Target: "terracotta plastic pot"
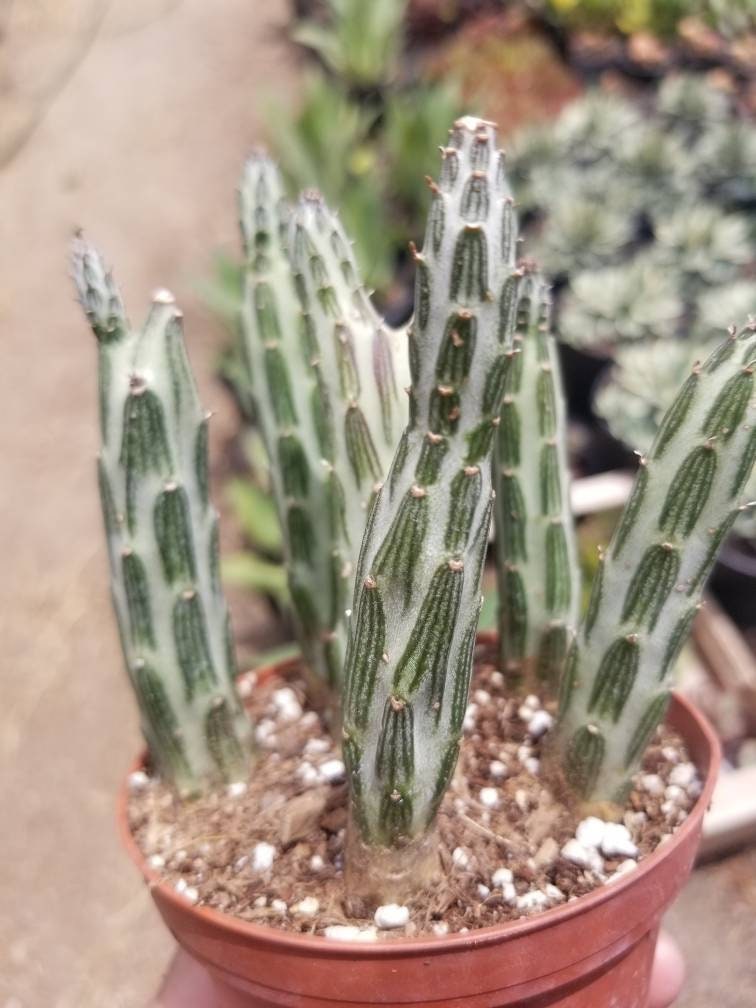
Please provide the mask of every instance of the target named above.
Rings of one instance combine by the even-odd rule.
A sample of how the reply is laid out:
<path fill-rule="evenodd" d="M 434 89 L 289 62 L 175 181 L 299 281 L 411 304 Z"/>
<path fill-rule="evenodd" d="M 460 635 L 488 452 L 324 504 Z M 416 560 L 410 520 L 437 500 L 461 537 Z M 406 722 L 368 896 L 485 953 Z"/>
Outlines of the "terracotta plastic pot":
<path fill-rule="evenodd" d="M 529 918 L 460 935 L 419 939 L 407 938 L 371 943 L 344 943 L 319 937 L 295 935 L 241 921 L 215 911 L 190 905 L 148 867 L 128 828 L 126 787 L 121 791 L 118 814 L 121 832 L 128 852 L 149 885 L 158 910 L 179 944 L 209 971 L 216 985 L 219 1008 L 368 1008 L 372 1006 L 432 1006 L 436 1008 L 501 1008 L 506 1005 L 534 1008 L 646 1008 L 652 961 L 660 920 L 690 874 L 697 848 L 704 811 L 709 805 L 719 765 L 719 741 L 699 712 L 685 698 L 674 696 L 667 722 L 682 735 L 705 783 L 702 794 L 686 820 L 670 840 L 620 880 L 569 903 Z M 285 674 L 293 664 L 288 661 L 277 668 Z"/>

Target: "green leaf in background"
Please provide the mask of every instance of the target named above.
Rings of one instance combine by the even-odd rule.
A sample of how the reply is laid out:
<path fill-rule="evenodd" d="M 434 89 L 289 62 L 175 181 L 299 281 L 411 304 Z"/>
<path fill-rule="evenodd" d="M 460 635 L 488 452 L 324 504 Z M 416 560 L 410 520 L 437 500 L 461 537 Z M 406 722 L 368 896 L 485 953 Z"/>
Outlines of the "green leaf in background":
<path fill-rule="evenodd" d="M 267 595 L 274 600 L 279 607 L 286 608 L 289 604 L 286 572 L 283 565 L 264 560 L 250 552 L 237 552 L 227 555 L 222 562 L 222 576 L 228 584 Z"/>
<path fill-rule="evenodd" d="M 229 501 L 242 531 L 252 546 L 261 550 L 273 557 L 280 557 L 282 550 L 282 539 L 280 525 L 272 498 L 264 491 L 246 479 L 236 478 L 228 483 L 226 489 Z"/>
<path fill-rule="evenodd" d="M 402 28 L 408 0 L 327 0 L 329 19 L 327 25 L 311 21 L 303 21 L 292 30 L 291 39 L 316 53 L 327 68 L 350 86 L 358 88 L 380 88 L 390 83 L 396 75 L 403 42 Z"/>

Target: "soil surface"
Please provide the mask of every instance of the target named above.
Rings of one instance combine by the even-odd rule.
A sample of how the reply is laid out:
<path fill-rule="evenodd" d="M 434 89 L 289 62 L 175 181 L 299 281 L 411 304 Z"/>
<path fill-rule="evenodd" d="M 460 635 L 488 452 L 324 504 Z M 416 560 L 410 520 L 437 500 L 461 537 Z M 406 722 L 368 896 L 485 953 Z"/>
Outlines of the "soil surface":
<path fill-rule="evenodd" d="M 596 817 L 583 819 L 559 800 L 560 783 L 547 780 L 542 757 L 554 715 L 534 694 L 520 701 L 507 698 L 504 677 L 495 669 L 489 649 L 479 647 L 457 772 L 439 810 L 440 883 L 399 910 L 399 924 L 386 929 L 388 936 L 460 932 L 517 919 L 580 896 L 621 877 L 683 823 L 701 788 L 679 738 L 662 731 L 650 748 L 623 813 L 611 825 Z M 316 713 L 307 709 L 303 683 L 294 673 L 257 682 L 254 673 L 241 680 L 262 752 L 248 780 L 199 799 L 181 804 L 159 780 L 138 772 L 131 777 L 130 826 L 151 867 L 190 902 L 209 906 L 244 919 L 293 931 L 347 937 L 344 927 L 363 928 L 373 920 L 351 916 L 345 907 L 343 871 L 347 802 L 343 763 Z"/>

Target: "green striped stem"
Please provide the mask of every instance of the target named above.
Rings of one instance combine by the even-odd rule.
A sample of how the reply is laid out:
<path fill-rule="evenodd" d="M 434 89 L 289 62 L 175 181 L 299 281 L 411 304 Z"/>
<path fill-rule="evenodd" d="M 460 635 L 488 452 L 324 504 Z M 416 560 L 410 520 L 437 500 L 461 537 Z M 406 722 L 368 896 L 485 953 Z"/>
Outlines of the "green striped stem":
<path fill-rule="evenodd" d="M 345 611 L 349 603 L 367 506 L 375 482 L 383 478 L 407 414 L 401 383 L 408 382 L 404 336 L 381 325 L 359 280 L 350 246 L 337 219 L 315 194 L 304 197 L 293 213 L 286 203 L 278 170 L 265 155 L 256 155 L 247 162 L 241 188 L 241 221 L 247 267 L 242 315 L 243 347 L 250 389 L 270 461 L 273 491 L 282 527 L 289 585 L 303 654 L 318 680 L 337 690 L 341 681 L 347 634 Z"/>
<path fill-rule="evenodd" d="M 136 331 L 127 322 L 119 296 L 97 253 L 78 238 L 73 245 L 74 276 L 83 308 L 98 341 L 101 439 L 98 474 L 110 562 L 112 595 L 126 664 L 139 704 L 143 730 L 156 768 L 181 796 L 195 794 L 214 783 L 247 779 L 252 730 L 234 690 L 235 668 L 228 613 L 218 578 L 218 520 L 208 498 L 207 447 L 207 416 L 201 409 L 183 342 L 181 315 L 168 291 L 157 291 L 144 329 Z"/>
<path fill-rule="evenodd" d="M 664 417 L 647 458 L 642 458 L 632 494 L 594 581 L 590 603 L 575 648 L 569 656 L 561 690 L 561 716 L 556 741 L 569 779 L 577 792 L 590 801 L 621 801 L 641 760 L 645 748 L 666 710 L 675 659 L 688 635 L 707 578 L 721 545 L 736 517 L 749 502 L 744 492 L 756 458 L 756 394 L 753 387 L 756 364 L 756 324 L 750 323 L 739 331 L 733 329 L 728 339 L 702 365 L 695 367 Z"/>
<path fill-rule="evenodd" d="M 500 663 L 513 689 L 522 690 L 532 685 L 532 680 L 557 688 L 569 644 L 574 637 L 580 597 L 580 575 L 570 502 L 566 442 L 566 416 L 556 344 L 550 330 L 551 298 L 542 277 L 532 273 L 523 278 L 519 296 L 516 327 L 494 456 L 495 520 L 499 613 Z"/>
<path fill-rule="evenodd" d="M 306 330 L 311 335 L 310 362 L 319 375 L 319 390 L 331 424 L 331 451 L 334 473 L 342 490 L 341 532 L 344 536 L 348 593 L 344 595 L 345 607 L 349 604 L 367 516 L 376 489 L 386 478 L 397 444 L 407 422 L 407 388 L 410 378 L 406 331 L 390 329 L 374 309 L 359 276 L 350 243 L 339 220 L 316 192 L 303 193 L 292 213 L 289 235 L 291 261 Z"/>
<path fill-rule="evenodd" d="M 264 154 L 252 156 L 245 166 L 240 192 L 240 222 L 246 258 L 246 270 L 241 317 L 243 358 L 257 420 L 269 459 L 273 495 L 281 524 L 287 575 L 299 642 L 308 665 L 318 682 L 336 687 L 340 679 L 346 640 L 343 612 L 343 570 L 346 564 L 345 541 L 331 502 L 344 496 L 333 470 L 332 424 L 320 391 L 317 372 L 312 368 L 312 341 L 303 317 L 286 246 L 290 215 L 277 168 Z"/>
<path fill-rule="evenodd" d="M 410 331 L 410 421 L 397 448 L 390 473 L 371 510 L 357 572 L 344 695 L 344 748 L 352 796 L 352 834 L 363 849 L 405 848 L 428 833 L 454 769 L 467 699 L 480 600 L 480 583 L 492 508 L 491 455 L 510 355 L 519 272 L 515 269 L 516 227 L 513 208 L 493 125 L 468 117 L 457 122 L 443 151 L 440 182 L 431 184 L 433 196 L 423 252 L 414 254 L 417 268 L 415 317 Z M 370 898 L 400 893 L 423 876 L 382 881 Z M 348 881 L 354 890 L 363 884 L 352 863 Z"/>

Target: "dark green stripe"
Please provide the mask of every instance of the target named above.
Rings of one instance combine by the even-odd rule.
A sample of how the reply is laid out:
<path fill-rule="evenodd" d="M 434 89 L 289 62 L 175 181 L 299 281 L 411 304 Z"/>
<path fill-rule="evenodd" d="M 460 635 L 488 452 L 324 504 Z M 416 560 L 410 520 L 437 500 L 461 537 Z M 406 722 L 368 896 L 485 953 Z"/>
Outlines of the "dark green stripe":
<path fill-rule="evenodd" d="M 501 407 L 501 402 L 505 387 L 507 372 L 511 362 L 510 354 L 502 353 L 496 357 L 490 365 L 486 375 L 481 403 L 481 413 L 486 414 L 497 414 Z"/>
<path fill-rule="evenodd" d="M 397 391 L 391 350 L 386 333 L 381 326 L 375 332 L 373 337 L 372 354 L 373 372 L 379 396 L 383 433 L 387 444 L 393 448 L 394 442 L 393 437 L 392 420 Z"/>
<path fill-rule="evenodd" d="M 346 543 L 350 542 L 346 521 L 346 502 L 343 486 L 335 470 L 331 470 L 326 477 L 324 490 L 329 526 L 329 533 L 331 540 L 335 542 L 340 536 Z"/>
<path fill-rule="evenodd" d="M 442 387 L 445 391 L 440 391 L 438 387 L 431 392 L 429 407 L 429 427 L 435 434 L 452 434 L 456 431 L 460 416 L 460 395 L 449 387 Z"/>
<path fill-rule="evenodd" d="M 495 506 L 497 517 L 496 528 L 501 550 L 508 562 L 526 561 L 528 557 L 526 536 L 527 520 L 526 504 L 518 477 L 508 471 L 502 473 L 498 482 Z"/>
<path fill-rule="evenodd" d="M 717 455 L 712 446 L 704 445 L 693 449 L 682 462 L 672 479 L 660 515 L 658 527 L 667 536 L 681 535 L 686 537 L 691 534 L 709 498 L 717 468 Z"/>
<path fill-rule="evenodd" d="M 452 677 L 452 695 L 450 717 L 450 733 L 456 736 L 461 732 L 469 698 L 469 690 L 472 673 L 474 653 L 479 615 L 479 607 L 466 627 L 460 646 Z"/>
<path fill-rule="evenodd" d="M 475 134 L 470 147 L 470 162 L 473 170 L 484 170 L 488 168 L 491 151 L 491 146 L 487 136 L 482 134 Z"/>
<path fill-rule="evenodd" d="M 517 219 L 513 203 L 510 199 L 505 199 L 503 203 L 502 214 L 501 240 L 502 259 L 506 264 L 514 265 L 517 257 L 516 253 L 517 239 Z"/>
<path fill-rule="evenodd" d="M 446 439 L 432 441 L 426 437 L 423 441 L 419 459 L 415 471 L 415 479 L 418 484 L 426 487 L 435 483 L 439 477 L 442 461 L 448 450 L 448 443 Z"/>
<path fill-rule="evenodd" d="M 710 373 L 716 370 L 732 356 L 735 351 L 737 344 L 737 336 L 731 335 L 718 346 L 712 353 L 707 360 L 705 366 L 705 370 Z"/>
<path fill-rule="evenodd" d="M 384 794 L 381 800 L 379 811 L 379 818 L 382 838 L 388 846 L 399 845 L 406 840 L 411 829 L 413 809 L 412 795 L 407 791 L 394 789 Z"/>
<path fill-rule="evenodd" d="M 224 623 L 224 647 L 227 677 L 233 688 L 235 689 L 236 678 L 238 673 L 238 669 L 236 657 L 235 644 L 231 622 L 230 613 L 226 612 Z"/>
<path fill-rule="evenodd" d="M 536 657 L 536 675 L 538 680 L 552 688 L 556 687 L 560 681 L 565 660 L 569 636 L 566 626 L 560 623 L 551 626 L 545 629 L 541 636 Z"/>
<path fill-rule="evenodd" d="M 475 427 L 465 435 L 467 446 L 466 464 L 473 465 L 485 459 L 490 453 L 494 436 L 498 425 L 493 422 L 491 417 L 483 420 Z"/>
<path fill-rule="evenodd" d="M 220 559 L 219 520 L 215 513 L 211 520 L 210 534 L 208 545 L 208 565 L 210 574 L 211 586 L 213 592 L 217 597 L 221 597 Z"/>
<path fill-rule="evenodd" d="M 150 594 L 145 566 L 139 556 L 132 551 L 127 551 L 122 554 L 121 569 L 129 619 L 131 637 L 135 647 L 144 646 L 155 647 L 155 638 L 152 618 Z"/>
<path fill-rule="evenodd" d="M 154 509 L 154 529 L 164 575 L 168 584 L 174 584 L 178 581 L 188 582 L 196 579 L 196 565 L 188 498 L 184 488 L 175 485 L 158 495 Z"/>
<path fill-rule="evenodd" d="M 408 642 L 395 671 L 394 688 L 397 693 L 412 697 L 424 684 L 428 684 L 429 706 L 442 702 L 452 641 L 458 615 L 465 572 L 453 569 L 445 562 L 434 573 Z"/>
<path fill-rule="evenodd" d="M 689 636 L 693 621 L 698 610 L 698 606 L 694 605 L 687 610 L 678 620 L 673 629 L 668 641 L 664 656 L 659 671 L 659 679 L 662 680 L 671 670 L 678 657 L 681 650 Z"/>
<path fill-rule="evenodd" d="M 564 717 L 569 709 L 570 705 L 578 679 L 580 654 L 578 642 L 573 638 L 566 657 L 563 671 L 559 682 L 558 705 L 560 719 Z"/>
<path fill-rule="evenodd" d="M 205 735 L 209 752 L 223 780 L 227 781 L 243 779 L 246 763 L 242 747 L 235 733 L 234 722 L 228 702 L 225 698 L 210 707 L 205 720 Z"/>
<path fill-rule="evenodd" d="M 437 775 L 426 821 L 426 828 L 431 825 L 436 815 L 439 806 L 450 783 L 458 760 L 460 748 L 460 743 L 456 739 L 444 749 L 438 768 Z"/>
<path fill-rule="evenodd" d="M 486 233 L 478 227 L 467 225 L 458 236 L 454 251 L 451 271 L 450 300 L 466 304 L 486 301 L 488 297 L 488 255 Z"/>
<path fill-rule="evenodd" d="M 640 649 L 636 635 L 614 640 L 605 653 L 598 668 L 590 696 L 588 707 L 589 712 L 597 711 L 601 717 L 611 717 L 614 723 L 618 722 L 631 691 L 638 673 Z"/>
<path fill-rule="evenodd" d="M 482 476 L 478 467 L 472 467 L 476 471 L 464 470 L 457 473 L 452 480 L 450 494 L 449 510 L 444 542 L 445 549 L 451 553 L 461 553 L 467 545 L 482 487 Z"/>
<path fill-rule="evenodd" d="M 655 438 L 651 452 L 651 457 L 655 459 L 661 458 L 687 416 L 695 396 L 700 379 L 698 372 L 693 372 L 682 386 L 674 401 L 665 414 Z"/>
<path fill-rule="evenodd" d="M 519 409 L 514 401 L 505 399 L 501 408 L 499 428 L 497 438 L 497 463 L 504 468 L 517 468 L 521 463 L 521 422 Z"/>
<path fill-rule="evenodd" d="M 439 195 L 435 195 L 432 201 L 428 217 L 428 230 L 431 240 L 431 244 L 434 254 L 438 254 L 442 244 L 445 224 L 445 210 L 443 198 Z"/>
<path fill-rule="evenodd" d="M 286 518 L 287 536 L 291 553 L 293 560 L 303 562 L 311 565 L 313 561 L 313 553 L 315 546 L 315 535 L 310 515 L 304 507 L 294 502 L 288 508 Z"/>
<path fill-rule="evenodd" d="M 661 611 L 675 587 L 680 567 L 680 559 L 678 551 L 665 544 L 657 544 L 647 548 L 630 583 L 625 598 L 622 613 L 622 622 L 631 621 L 638 627 L 646 626 L 650 630 L 654 630 Z"/>
<path fill-rule="evenodd" d="M 438 355 L 435 372 L 437 381 L 441 384 L 459 386 L 468 377 L 475 349 L 477 332 L 477 319 L 473 315 L 456 313 L 448 319 Z"/>
<path fill-rule="evenodd" d="M 379 459 L 365 418 L 358 406 L 350 406 L 347 410 L 345 418 L 345 438 L 347 455 L 358 487 L 366 478 L 376 482 L 382 475 Z"/>
<path fill-rule="evenodd" d="M 105 464 L 101 456 L 97 458 L 97 469 L 98 485 L 105 530 L 108 537 L 114 536 L 121 529 L 112 489 Z"/>
<path fill-rule="evenodd" d="M 310 476 L 308 461 L 303 447 L 298 438 L 293 434 L 284 434 L 278 438 L 277 444 L 278 456 L 278 466 L 282 481 L 284 494 L 289 497 L 298 498 L 305 498 L 309 492 Z"/>
<path fill-rule="evenodd" d="M 570 741 L 566 756 L 566 772 L 569 781 L 578 794 L 587 797 L 591 794 L 603 761 L 606 745 L 604 737 L 597 729 L 584 726 L 576 732 Z"/>
<path fill-rule="evenodd" d="M 299 623 L 306 637 L 310 639 L 317 637 L 320 629 L 320 621 L 314 597 L 311 590 L 309 580 L 306 585 L 297 580 L 291 569 L 288 574 L 288 586 L 293 608 L 296 614 Z"/>
<path fill-rule="evenodd" d="M 409 436 L 406 429 L 402 434 L 397 448 L 390 471 L 389 484 L 390 495 L 393 496 L 396 488 L 396 482 L 400 477 L 403 471 L 408 455 L 409 449 Z"/>
<path fill-rule="evenodd" d="M 664 718 L 670 699 L 670 694 L 666 692 L 655 696 L 647 706 L 629 742 L 625 755 L 625 769 L 630 769 L 643 754 L 653 736 L 656 729 Z"/>
<path fill-rule="evenodd" d="M 407 347 L 411 381 L 415 385 L 419 384 L 421 375 L 421 362 L 420 351 L 417 334 L 411 325 L 407 331 Z"/>
<path fill-rule="evenodd" d="M 731 488 L 730 493 L 731 497 L 737 497 L 743 490 L 751 476 L 756 460 L 756 425 L 749 435 L 744 451 L 741 456 Z"/>
<path fill-rule="evenodd" d="M 333 460 L 334 454 L 334 436 L 333 415 L 330 400 L 320 366 L 313 367 L 316 383 L 310 395 L 310 411 L 319 449 L 322 457 L 328 460 Z"/>
<path fill-rule="evenodd" d="M 203 508 L 207 507 L 209 500 L 208 444 L 209 425 L 207 417 L 199 423 L 196 431 L 194 447 L 194 465 L 199 497 Z"/>
<path fill-rule="evenodd" d="M 134 532 L 136 519 L 135 506 L 135 496 L 138 477 L 154 472 L 166 477 L 171 476 L 172 462 L 167 436 L 163 407 L 157 395 L 148 388 L 138 392 L 132 392 L 125 401 L 124 408 L 122 440 L 119 460 L 126 473 L 127 489 L 127 519 L 129 530 Z"/>
<path fill-rule="evenodd" d="M 516 314 L 519 279 L 515 276 L 510 276 L 503 284 L 499 300 L 499 316 L 497 333 L 499 342 L 508 346 L 512 341 L 516 323 Z"/>
<path fill-rule="evenodd" d="M 469 222 L 480 222 L 485 220 L 488 216 L 490 200 L 488 182 L 486 176 L 470 176 L 465 184 L 460 201 L 460 214 L 463 219 Z"/>
<path fill-rule="evenodd" d="M 139 704 L 146 722 L 145 728 L 150 746 L 150 751 L 162 773 L 174 784 L 181 783 L 191 776 L 191 772 L 180 733 L 178 722 L 162 682 L 156 672 L 146 664 L 141 664 L 135 671 L 134 675 Z"/>
<path fill-rule="evenodd" d="M 556 444 L 548 443 L 541 448 L 539 463 L 539 481 L 541 513 L 546 516 L 559 513 L 562 506 L 562 494 L 558 450 Z"/>
<path fill-rule="evenodd" d="M 186 700 L 192 700 L 198 690 L 208 691 L 217 680 L 211 657 L 207 635 L 207 625 L 200 597 L 196 592 L 186 592 L 177 599 L 174 605 L 172 619 L 174 640 L 177 658 L 184 682 Z"/>
<path fill-rule="evenodd" d="M 416 571 L 426 534 L 429 517 L 429 502 L 427 496 L 415 497 L 408 491 L 398 510 L 389 530 L 376 556 L 373 566 L 374 573 L 388 578 L 390 582 L 403 590 L 404 605 L 410 604 Z"/>
<path fill-rule="evenodd" d="M 508 659 L 517 661 L 525 658 L 528 626 L 528 596 L 521 573 L 516 568 L 506 567 L 499 574 L 499 621 L 501 629 L 502 646 Z"/>
<path fill-rule="evenodd" d="M 377 780 L 390 789 L 411 789 L 414 778 L 414 721 L 411 703 L 390 696 L 385 703 L 376 752 L 375 772 Z"/>
<path fill-rule="evenodd" d="M 557 430 L 557 407 L 553 376 L 551 370 L 542 366 L 536 382 L 536 405 L 539 435 L 544 438 L 551 438 L 556 436 Z"/>
<path fill-rule="evenodd" d="M 427 325 L 430 311 L 431 285 L 430 276 L 427 264 L 421 259 L 416 258 L 415 305 L 415 321 L 420 330 L 425 330 Z"/>
<path fill-rule="evenodd" d="M 448 191 L 452 188 L 457 178 L 459 169 L 459 159 L 457 153 L 449 148 L 443 150 L 441 169 L 439 177 L 439 183 L 441 188 Z"/>
<path fill-rule="evenodd" d="M 266 346 L 264 353 L 264 362 L 266 381 L 273 411 L 276 421 L 280 426 L 294 425 L 298 422 L 298 418 L 290 382 L 290 378 L 287 364 L 280 347 L 276 346 Z"/>
<path fill-rule="evenodd" d="M 687 593 L 689 597 L 702 588 L 712 568 L 724 540 L 729 533 L 735 520 L 740 513 L 738 509 L 734 509 L 717 528 L 710 536 L 710 543 L 704 559 L 696 575 L 692 580 Z"/>
<path fill-rule="evenodd" d="M 571 573 L 566 535 L 563 523 L 559 521 L 552 521 L 547 528 L 545 542 L 545 602 L 549 613 L 559 613 L 570 606 L 572 590 Z"/>
<path fill-rule="evenodd" d="M 590 636 L 595 624 L 601 605 L 603 598 L 603 586 L 605 567 L 605 556 L 602 554 L 599 558 L 599 562 L 594 575 L 589 601 L 584 621 L 584 629 L 586 641 L 590 641 Z"/>
<path fill-rule="evenodd" d="M 180 318 L 174 317 L 167 322 L 165 335 L 166 345 L 166 354 L 171 383 L 173 406 L 176 416 L 181 419 L 184 403 L 184 395 L 187 391 L 191 395 L 195 392 L 194 381 L 189 364 L 183 340 Z"/>
<path fill-rule="evenodd" d="M 103 343 L 98 343 L 98 410 L 101 435 L 104 446 L 108 444 L 111 388 L 112 386 L 112 361 L 107 345 Z"/>
<path fill-rule="evenodd" d="M 636 477 L 631 495 L 625 506 L 618 526 L 614 534 L 611 549 L 614 560 L 618 558 L 624 546 L 628 536 L 635 525 L 644 499 L 648 483 L 648 471 L 645 464 L 641 464 Z"/>
<path fill-rule="evenodd" d="M 281 337 L 281 330 L 275 298 L 272 287 L 266 281 L 256 281 L 253 296 L 255 316 L 259 338 L 263 344 L 270 342 L 277 342 Z"/>
<path fill-rule="evenodd" d="M 339 378 L 339 385 L 342 398 L 346 400 L 358 398 L 361 390 L 352 335 L 349 329 L 341 323 L 337 323 L 333 328 L 333 343 Z"/>

